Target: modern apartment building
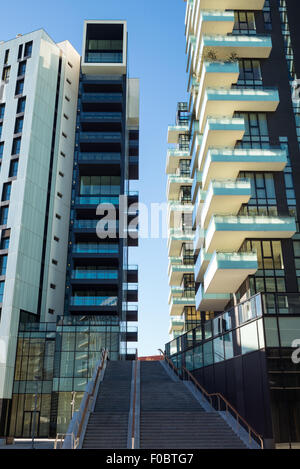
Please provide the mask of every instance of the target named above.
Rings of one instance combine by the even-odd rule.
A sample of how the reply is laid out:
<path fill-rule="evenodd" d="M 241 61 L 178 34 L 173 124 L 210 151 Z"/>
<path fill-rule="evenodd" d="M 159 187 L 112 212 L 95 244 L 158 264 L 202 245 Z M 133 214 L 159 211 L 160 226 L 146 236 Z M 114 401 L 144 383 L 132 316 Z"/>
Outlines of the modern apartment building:
<path fill-rule="evenodd" d="M 219 0 L 187 0 L 185 22 L 189 101 L 178 105 L 176 125 L 168 128 L 168 143 L 174 145 L 167 154 L 168 196 L 170 204 L 169 268 L 171 328 L 172 340 L 166 347 L 167 353 L 178 367 L 186 366 L 209 392 L 221 392 L 264 438 L 267 446 L 299 442 L 300 400 L 300 367 L 292 357 L 294 340 L 300 339 L 299 207 L 300 195 L 298 184 L 300 153 L 299 126 L 300 106 L 292 83 L 300 76 L 299 39 L 296 22 L 299 15 L 299 5 L 289 0 Z M 191 330 L 190 313 L 197 324 Z M 188 207 L 180 207 L 185 199 Z"/>
<path fill-rule="evenodd" d="M 139 80 L 127 77 L 127 26 L 125 21 L 85 21 L 82 58 L 68 41 L 56 45 L 43 29 L 0 44 L 1 85 L 0 90 L 0 142 L 1 240 L 0 405 L 0 435 L 31 437 L 34 424 L 38 436 L 47 437 L 66 430 L 72 414 L 80 403 L 85 388 L 103 348 L 109 349 L 111 360 L 132 359 L 136 353 L 127 343 L 137 341 L 137 328 L 127 324 L 137 322 L 137 266 L 129 266 L 129 247 L 138 245 L 137 228 L 128 236 L 127 223 L 136 217 L 137 211 L 129 205 L 138 201 L 138 193 L 130 191 L 130 180 L 138 178 L 139 104 Z M 116 226 L 115 236 L 106 236 L 105 216 Z"/>

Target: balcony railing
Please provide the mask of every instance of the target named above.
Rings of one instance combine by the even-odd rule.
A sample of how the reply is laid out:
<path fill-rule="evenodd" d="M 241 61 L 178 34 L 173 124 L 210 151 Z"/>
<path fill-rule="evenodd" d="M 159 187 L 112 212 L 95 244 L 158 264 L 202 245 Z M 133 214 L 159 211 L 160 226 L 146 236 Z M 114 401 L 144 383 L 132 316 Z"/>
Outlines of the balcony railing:
<path fill-rule="evenodd" d="M 116 270 L 98 270 L 94 269 L 96 270 L 73 270 L 72 273 L 71 278 L 74 279 L 78 280 L 85 279 L 94 279 L 113 280 L 117 280 L 118 278 L 118 271 Z"/>
<path fill-rule="evenodd" d="M 120 112 L 82 112 L 80 116 L 80 120 L 83 122 L 92 122 L 105 121 L 103 122 L 112 121 L 120 121 L 122 118 L 122 113 Z"/>
<path fill-rule="evenodd" d="M 85 62 L 88 63 L 122 63 L 123 59 L 123 53 L 121 52 L 87 52 L 85 56 Z"/>
<path fill-rule="evenodd" d="M 71 305 L 74 306 L 117 306 L 118 302 L 118 297 L 98 296 L 94 297 L 90 296 L 74 296 L 76 297 L 71 297 Z"/>
<path fill-rule="evenodd" d="M 108 204 L 112 204 L 118 206 L 119 204 L 119 196 L 80 196 L 76 197 L 76 204 L 83 205 L 91 205 Z"/>
<path fill-rule="evenodd" d="M 118 253 L 119 249 L 118 245 L 108 244 L 107 245 L 99 243 L 97 244 L 92 244 L 86 243 L 88 244 L 81 243 L 83 244 L 77 244 L 73 245 L 73 253 L 100 253 L 98 254 L 105 253 Z"/>
<path fill-rule="evenodd" d="M 121 159 L 121 153 L 105 153 L 85 152 L 86 153 L 81 152 L 78 157 L 79 161 L 111 161 L 115 160 L 116 161 L 120 161 Z"/>
<path fill-rule="evenodd" d="M 82 96 L 82 101 L 87 102 L 120 102 L 122 101 L 123 97 L 122 93 L 83 93 Z"/>
<path fill-rule="evenodd" d="M 88 142 L 97 141 L 120 141 L 122 135 L 121 132 L 80 132 L 80 140 L 83 141 L 90 141 Z"/>

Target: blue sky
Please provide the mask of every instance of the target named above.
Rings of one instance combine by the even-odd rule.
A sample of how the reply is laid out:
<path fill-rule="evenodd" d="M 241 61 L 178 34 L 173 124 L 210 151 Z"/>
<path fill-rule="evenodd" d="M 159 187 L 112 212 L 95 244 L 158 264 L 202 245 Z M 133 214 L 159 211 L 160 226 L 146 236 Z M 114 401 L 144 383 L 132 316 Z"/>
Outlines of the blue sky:
<path fill-rule="evenodd" d="M 129 77 L 140 77 L 141 85 L 140 128 L 140 180 L 136 187 L 140 192 L 140 201 L 147 204 L 166 201 L 166 180 L 165 169 L 167 145 L 167 126 L 174 123 L 177 101 L 187 100 L 185 67 L 186 67 L 184 30 L 185 2 L 181 0 L 55 0 L 44 2 L 33 0 L 17 0 L 1 5 L 1 23 L 0 40 L 8 40 L 20 33 L 24 34 L 43 27 L 56 43 L 68 39 L 81 54 L 83 23 L 85 19 L 123 19 L 128 21 L 129 47 Z M 163 347 L 168 340 L 169 316 L 168 299 L 169 291 L 167 271 L 168 267 L 167 244 L 166 239 L 141 239 L 138 248 L 131 248 L 130 264 L 139 263 L 139 355 L 156 354 L 159 347 Z"/>

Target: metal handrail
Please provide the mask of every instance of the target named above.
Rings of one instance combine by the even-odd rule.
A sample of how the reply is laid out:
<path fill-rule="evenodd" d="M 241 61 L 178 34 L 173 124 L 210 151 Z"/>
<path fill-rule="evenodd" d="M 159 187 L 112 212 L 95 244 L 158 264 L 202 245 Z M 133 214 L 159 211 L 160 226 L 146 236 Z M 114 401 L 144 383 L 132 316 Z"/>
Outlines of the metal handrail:
<path fill-rule="evenodd" d="M 60 440 L 60 441 L 64 440 L 66 436 L 71 436 L 71 449 L 78 449 L 82 432 L 85 422 L 87 414 L 91 407 L 91 402 L 93 402 L 95 396 L 95 392 L 97 388 L 99 377 L 105 365 L 106 361 L 108 357 L 108 350 L 104 349 L 102 353 L 102 357 L 101 362 L 97 369 L 95 377 L 93 383 L 92 389 L 90 392 L 88 386 L 86 391 L 87 395 L 83 411 L 81 415 L 79 411 L 73 416 L 74 421 L 71 426 L 76 426 L 76 430 L 65 434 L 57 434 L 54 447 L 57 449 L 57 441 Z M 84 400 L 84 396 L 82 401 Z"/>
<path fill-rule="evenodd" d="M 136 404 L 137 384 L 137 368 L 138 362 L 137 357 L 138 359 L 137 352 L 136 350 L 135 364 L 134 377 L 134 391 L 133 402 L 132 407 L 133 405 L 132 420 L 132 433 L 131 437 L 132 445 L 132 449 L 135 449 L 135 419 L 136 415 L 135 410 Z"/>
<path fill-rule="evenodd" d="M 261 449 L 264 449 L 263 437 L 254 430 L 250 425 L 239 413 L 229 402 L 221 393 L 208 393 L 205 389 L 192 374 L 192 373 L 183 366 L 182 369 L 184 373 L 188 376 L 188 380 L 191 380 L 193 383 L 209 401 L 212 407 L 214 407 L 213 402 L 213 397 L 217 397 L 218 401 L 218 411 L 221 411 L 221 400 L 225 405 L 226 413 L 227 415 L 230 409 L 233 413 L 235 417 L 238 426 L 242 422 L 247 429 L 249 437 L 250 445 L 253 438 L 253 434 L 259 442 Z M 167 363 L 170 365 L 179 377 L 183 378 L 179 370 L 170 359 L 166 355 L 161 349 L 159 349 Z"/>

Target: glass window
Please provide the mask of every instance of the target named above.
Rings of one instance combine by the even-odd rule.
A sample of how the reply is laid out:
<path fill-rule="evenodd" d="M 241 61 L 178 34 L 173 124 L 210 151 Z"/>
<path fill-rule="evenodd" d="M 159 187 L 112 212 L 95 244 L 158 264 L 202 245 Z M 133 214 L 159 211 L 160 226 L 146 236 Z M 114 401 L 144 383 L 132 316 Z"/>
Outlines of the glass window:
<path fill-rule="evenodd" d="M 2 281 L 0 283 L 0 303 L 4 302 L 3 301 L 4 289 L 5 282 L 3 281 Z"/>
<path fill-rule="evenodd" d="M 277 319 L 275 318 L 265 318 L 264 321 L 265 328 L 266 346 L 269 347 L 279 347 L 279 339 L 278 334 Z"/>
<path fill-rule="evenodd" d="M 16 117 L 15 128 L 14 132 L 16 133 L 20 133 L 22 132 L 24 119 L 23 117 L 18 117 L 17 119 Z"/>
<path fill-rule="evenodd" d="M 8 64 L 9 54 L 9 50 L 8 48 L 5 52 L 4 63 L 4 65 L 7 65 Z"/>
<path fill-rule="evenodd" d="M 4 118 L 5 108 L 5 104 L 3 103 L 4 104 L 0 104 L 0 119 L 3 119 Z"/>
<path fill-rule="evenodd" d="M 203 346 L 196 346 L 194 350 L 194 369 L 197 369 L 203 367 Z"/>
<path fill-rule="evenodd" d="M 224 361 L 224 352 L 223 337 L 221 336 L 213 340 L 214 354 L 214 362 L 217 363 L 221 361 Z"/>
<path fill-rule="evenodd" d="M 3 81 L 7 81 L 9 79 L 10 75 L 11 67 L 9 66 L 5 67 L 3 69 L 2 75 L 2 79 Z"/>
<path fill-rule="evenodd" d="M 212 321 L 207 321 L 204 325 L 204 335 L 205 337 L 203 338 L 207 339 L 211 337 L 212 337 Z"/>
<path fill-rule="evenodd" d="M 281 347 L 292 347 L 292 342 L 296 339 L 300 340 L 300 318 L 281 318 L 281 317 L 277 320 L 279 321 L 280 339 L 281 343 Z"/>
<path fill-rule="evenodd" d="M 13 139 L 12 151 L 12 155 L 16 155 L 20 153 L 21 143 L 21 137 L 18 137 Z"/>
<path fill-rule="evenodd" d="M 32 41 L 25 43 L 24 57 L 31 57 L 32 53 L 32 49 L 33 43 Z"/>
<path fill-rule="evenodd" d="M 16 84 L 16 86 L 15 95 L 19 95 L 23 93 L 24 85 L 24 79 L 20 80 L 18 80 Z"/>
<path fill-rule="evenodd" d="M 233 358 L 234 354 L 233 347 L 233 339 L 232 332 L 225 334 L 223 337 L 225 353 L 225 358 L 226 360 L 232 358 Z"/>
<path fill-rule="evenodd" d="M 194 369 L 193 356 L 193 350 L 190 350 L 185 353 L 186 366 L 187 370 L 192 371 Z"/>
<path fill-rule="evenodd" d="M 2 276 L 6 274 L 7 261 L 7 257 L 9 256 L 5 255 L 2 255 L 4 256 L 0 256 L 0 275 Z"/>
<path fill-rule="evenodd" d="M 25 75 L 26 67 L 26 61 L 23 61 L 19 63 L 18 72 L 18 76 L 22 76 Z"/>
<path fill-rule="evenodd" d="M 9 176 L 9 177 L 13 177 L 17 176 L 19 160 L 17 159 L 10 161 Z"/>
<path fill-rule="evenodd" d="M 10 238 L 3 238 L 1 239 L 0 248 L 2 250 L 4 250 L 9 248 L 9 244 Z"/>
<path fill-rule="evenodd" d="M 21 59 L 22 55 L 23 48 L 23 44 L 21 44 L 20 46 L 19 44 L 18 53 L 18 59 Z"/>
<path fill-rule="evenodd" d="M 21 97 L 23 98 L 19 98 L 18 101 L 17 109 L 17 113 L 23 113 L 25 110 L 26 97 Z"/>
<path fill-rule="evenodd" d="M 204 362 L 204 366 L 208 366 L 212 364 L 213 364 L 213 356 L 212 341 L 210 341 L 203 344 L 203 354 Z"/>
<path fill-rule="evenodd" d="M 2 201 L 8 201 L 10 200 L 11 188 L 11 183 L 6 183 L 3 185 L 2 196 Z"/>
<path fill-rule="evenodd" d="M 7 224 L 8 212 L 8 207 L 2 207 L 0 210 L 0 225 L 5 225 Z"/>
<path fill-rule="evenodd" d="M 264 331 L 263 323 L 263 319 L 261 319 L 257 321 L 258 334 L 259 340 L 259 347 L 260 349 L 265 348 Z"/>
<path fill-rule="evenodd" d="M 240 332 L 241 344 L 242 354 L 250 353 L 251 352 L 259 349 L 258 338 L 256 321 L 255 321 L 250 324 L 247 325 L 240 328 Z"/>
<path fill-rule="evenodd" d="M 4 150 L 4 142 L 0 142 L 0 158 L 4 157 L 3 156 Z"/>

